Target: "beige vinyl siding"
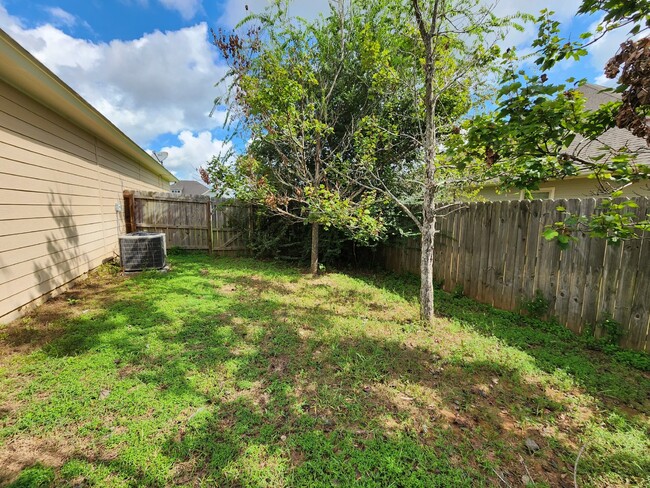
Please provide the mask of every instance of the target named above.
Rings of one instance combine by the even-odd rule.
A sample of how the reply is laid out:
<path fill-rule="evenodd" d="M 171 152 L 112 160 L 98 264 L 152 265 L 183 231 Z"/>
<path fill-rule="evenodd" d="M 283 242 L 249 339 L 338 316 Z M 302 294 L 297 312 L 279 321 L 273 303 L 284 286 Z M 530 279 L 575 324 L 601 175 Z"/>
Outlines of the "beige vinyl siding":
<path fill-rule="evenodd" d="M 0 322 L 6 322 L 20 315 L 26 306 L 40 302 L 43 298 L 116 254 L 118 250 L 118 235 L 124 231 L 123 213 L 116 212 L 115 203 L 122 203 L 122 193 L 125 189 L 169 191 L 169 183 L 113 149 L 107 144 L 8 85 L 0 81 Z"/>
<path fill-rule="evenodd" d="M 595 181 L 586 177 L 580 178 L 572 178 L 564 180 L 558 180 L 546 182 L 540 186 L 541 189 L 553 189 L 553 199 L 585 198 L 590 197 L 597 197 L 597 185 Z M 485 187 L 478 195 L 480 199 L 491 201 L 516 200 L 521 198 L 521 193 L 517 191 L 498 194 L 493 187 Z M 650 188 L 649 183 L 644 182 L 632 185 L 624 190 L 623 195 L 629 197 L 650 196 Z"/>

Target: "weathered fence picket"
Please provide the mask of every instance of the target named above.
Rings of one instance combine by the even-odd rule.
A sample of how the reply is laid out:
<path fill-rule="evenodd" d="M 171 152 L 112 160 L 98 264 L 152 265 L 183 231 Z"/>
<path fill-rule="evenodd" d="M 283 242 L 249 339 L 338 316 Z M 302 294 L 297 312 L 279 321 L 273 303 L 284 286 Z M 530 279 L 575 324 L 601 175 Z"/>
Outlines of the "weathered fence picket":
<path fill-rule="evenodd" d="M 523 302 L 541 294 L 549 303 L 548 314 L 578 333 L 610 316 L 623 325 L 622 347 L 643 350 L 650 349 L 650 238 L 629 241 L 617 246 L 580 234 L 570 248 L 562 251 L 554 242 L 546 241 L 542 235 L 544 228 L 562 218 L 556 207 L 561 205 L 571 212 L 588 216 L 596 206 L 596 200 L 586 199 L 478 203 L 464 204 L 449 208 L 447 214 L 439 218 L 435 252 L 434 275 L 447 291 L 462 289 L 467 296 L 506 310 L 518 310 Z M 248 254 L 247 239 L 252 231 L 253 209 L 246 205 L 212 199 L 206 196 L 180 196 L 164 193 L 124 191 L 126 231 L 165 232 L 168 247 L 205 250 L 225 255 Z M 383 248 L 379 254 L 384 266 L 391 271 L 419 273 L 420 251 L 418 239 L 408 239 L 397 245 Z M 646 215 L 650 207 L 648 198 L 636 198 L 638 216 Z"/>
<path fill-rule="evenodd" d="M 575 332 L 580 333 L 589 325 L 594 325 L 611 315 L 623 328 L 622 347 L 647 351 L 650 347 L 650 236 L 625 242 L 617 246 L 581 233 L 567 250 L 561 250 L 556 243 L 547 241 L 542 235 L 544 228 L 562 218 L 556 207 L 562 205 L 570 212 L 590 215 L 596 206 L 596 199 L 584 199 L 477 203 L 465 204 L 452 209 L 439 220 L 436 242 L 434 273 L 437 280 L 441 280 L 446 291 L 462 288 L 464 295 L 506 310 L 518 310 L 524 301 L 531 300 L 539 292 L 549 303 L 548 313 Z M 418 239 L 409 239 L 399 244 L 384 247 L 379 254 L 382 263 L 387 269 L 397 272 L 419 273 L 420 252 Z M 635 198 L 637 215 L 646 215 L 650 207 L 648 198 Z"/>
<path fill-rule="evenodd" d="M 210 196 L 184 196 L 158 192 L 132 192 L 124 191 L 125 208 L 133 210 L 124 215 L 127 219 L 127 232 L 141 231 L 148 232 L 161 232 L 166 234 L 166 244 L 168 248 L 175 247 L 193 250 L 211 250 L 211 238 L 209 228 L 209 214 Z"/>
<path fill-rule="evenodd" d="M 240 255 L 248 253 L 247 241 L 252 231 L 253 213 L 253 208 L 249 205 L 212 200 L 212 229 L 214 252 L 221 255 Z"/>
<path fill-rule="evenodd" d="M 225 255 L 239 255 L 247 253 L 246 238 L 252 227 L 252 211 L 250 207 L 225 201 L 218 201 L 208 196 L 188 196 L 154 192 L 128 191 L 124 192 L 126 232 L 140 231 L 165 233 L 167 248 L 176 247 L 189 250 L 204 250 Z"/>

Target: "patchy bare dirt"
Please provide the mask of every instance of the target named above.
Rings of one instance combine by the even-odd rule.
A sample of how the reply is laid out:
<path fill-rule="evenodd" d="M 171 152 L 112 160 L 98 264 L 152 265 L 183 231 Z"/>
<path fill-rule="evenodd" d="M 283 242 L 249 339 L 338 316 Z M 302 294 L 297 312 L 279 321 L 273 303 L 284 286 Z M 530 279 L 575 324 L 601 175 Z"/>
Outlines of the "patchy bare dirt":
<path fill-rule="evenodd" d="M 58 438 L 19 438 L 21 439 L 11 440 L 0 449 L 0 465 L 2 468 L 0 471 L 0 484 L 9 483 L 17 474 L 27 467 L 40 463 L 47 466 L 58 467 L 62 466 L 69 457 L 75 452 L 75 448 L 70 444 Z"/>
<path fill-rule="evenodd" d="M 127 278 L 119 275 L 106 276 L 104 272 L 94 271 L 85 279 L 77 282 L 67 291 L 49 300 L 23 317 L 8 324 L 0 327 L 0 363 L 5 359 L 14 354 L 27 354 L 44 346 L 60 337 L 66 332 L 65 321 L 91 311 L 96 307 L 104 307 L 111 291 Z"/>
<path fill-rule="evenodd" d="M 284 455 L 291 469 L 303 464 L 310 454 L 291 443 L 292 436 L 301 434 L 308 416 L 311 430 L 322 432 L 325 440 L 350 433 L 359 451 L 372 439 L 389 440 L 403 435 L 441 454 L 440 439 L 450 448 L 449 462 L 487 477 L 494 486 L 523 486 L 526 480 L 554 487 L 573 487 L 573 463 L 587 429 L 606 424 L 608 407 L 640 424 L 647 423 L 647 412 L 579 385 L 558 387 L 543 370 L 534 376 L 506 354 L 486 356 L 476 349 L 477 333 L 452 326 L 448 320 L 440 318 L 429 329 L 418 324 L 417 309 L 406 302 L 390 303 L 384 295 L 343 287 L 331 277 L 305 277 L 290 283 L 276 281 L 255 273 L 217 285 L 211 269 L 202 268 L 195 271 L 223 297 L 236 304 L 234 308 L 215 310 L 187 337 L 183 331 L 165 331 L 171 345 L 182 346 L 183 359 L 191 368 L 175 371 L 162 350 L 157 356 L 145 346 L 138 353 L 138 364 L 115 363 L 114 377 L 122 381 L 142 374 L 161 396 L 189 393 L 174 383 L 170 373 L 206 380 L 199 389 L 205 396 L 205 405 L 193 404 L 155 433 L 171 447 L 170 452 L 190 444 L 189 457 L 175 459 L 168 479 L 177 484 L 193 484 L 211 473 L 194 438 L 193 422 L 200 414 L 211 415 L 206 438 L 211 442 L 237 429 L 237 460 L 250 468 L 274 467 L 278 472 L 277 458 L 264 451 L 256 458 L 248 458 L 247 447 L 257 446 L 261 428 L 266 436 L 265 442 Z M 65 321 L 109 302 L 115 282 L 98 280 L 87 290 L 84 283 L 1 332 L 0 354 L 26 354 L 65 334 Z M 56 439 L 17 435 L 0 448 L 0 465 L 7 471 L 0 484 L 15 478 L 21 470 L 38 462 L 57 468 L 71 457 L 110 462 L 118 457 L 121 447 L 106 448 L 100 441 L 89 450 L 82 438 L 68 439 L 63 435 Z M 9 396 L 0 406 L 0 416 L 14 421 L 24 404 Z M 113 424 L 106 412 L 103 421 L 113 433 L 126 434 L 129 428 Z M 192 362 L 196 357 L 219 350 L 214 363 Z M 99 386 L 97 401 L 111 400 L 113 393 Z M 153 407 L 138 417 L 155 422 Z M 48 392 L 33 395 L 34 400 L 48 402 Z M 219 326 L 227 330 L 227 336 L 210 335 Z M 506 344 L 495 341 L 488 344 L 498 352 Z M 540 448 L 533 452 L 527 448 L 527 440 Z M 211 372 L 209 381 L 200 375 Z M 486 466 L 499 466 L 492 473 Z M 245 374 L 252 368 L 256 375 Z"/>

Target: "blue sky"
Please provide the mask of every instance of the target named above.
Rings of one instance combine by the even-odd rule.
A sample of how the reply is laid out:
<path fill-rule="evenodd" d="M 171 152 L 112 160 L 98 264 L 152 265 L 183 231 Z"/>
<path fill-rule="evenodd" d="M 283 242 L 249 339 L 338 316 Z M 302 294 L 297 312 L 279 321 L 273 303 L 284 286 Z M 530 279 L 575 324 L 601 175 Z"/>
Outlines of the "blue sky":
<path fill-rule="evenodd" d="M 224 64 L 209 41 L 209 28 L 233 27 L 245 14 L 244 5 L 254 12 L 264 7 L 268 0 L 44 0 L 40 1 L 0 0 L 0 26 L 146 150 L 168 151 L 169 155 L 165 165 L 181 179 L 199 179 L 195 169 L 225 148 L 221 127 L 224 114 L 218 111 L 213 118 L 208 117 L 214 98 L 220 93 L 214 85 L 225 72 Z M 497 7 L 497 14 L 510 14 L 523 8 L 534 14 L 544 7 L 555 10 L 566 31 L 577 35 L 598 19 L 574 16 L 580 0 L 530 0 L 525 3 L 515 0 L 501 0 Z M 589 57 L 579 63 L 565 63 L 554 75 L 585 77 L 591 82 L 603 82 L 602 67 L 621 42 L 620 33 L 611 35 L 593 47 Z M 327 7 L 327 0 L 293 0 L 293 14 L 312 18 Z M 536 34 L 532 26 L 523 33 L 513 33 L 509 41 L 524 48 Z"/>

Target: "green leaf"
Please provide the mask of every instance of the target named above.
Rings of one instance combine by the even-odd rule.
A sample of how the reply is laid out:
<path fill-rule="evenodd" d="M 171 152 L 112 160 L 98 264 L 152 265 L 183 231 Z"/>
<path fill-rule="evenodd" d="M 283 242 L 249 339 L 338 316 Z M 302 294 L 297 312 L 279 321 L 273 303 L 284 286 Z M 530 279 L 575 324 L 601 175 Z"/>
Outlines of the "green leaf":
<path fill-rule="evenodd" d="M 561 249 L 566 249 L 569 247 L 570 239 L 568 236 L 564 235 L 559 235 L 557 240 L 558 244 Z"/>
<path fill-rule="evenodd" d="M 546 240 L 552 240 L 555 238 L 559 236 L 559 234 L 556 230 L 549 228 L 544 230 L 543 235 Z"/>

